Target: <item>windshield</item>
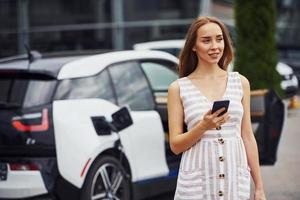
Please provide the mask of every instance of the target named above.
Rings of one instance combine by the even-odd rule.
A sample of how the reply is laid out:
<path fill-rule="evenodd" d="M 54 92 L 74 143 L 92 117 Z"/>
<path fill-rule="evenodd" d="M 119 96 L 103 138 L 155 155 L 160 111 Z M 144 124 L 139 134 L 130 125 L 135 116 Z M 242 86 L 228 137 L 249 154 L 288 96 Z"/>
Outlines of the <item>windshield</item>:
<path fill-rule="evenodd" d="M 36 80 L 28 79 L 6 78 L 0 78 L 0 108 L 5 108 L 28 107 L 37 106 L 49 103 L 51 99 L 55 85 L 55 80 Z"/>

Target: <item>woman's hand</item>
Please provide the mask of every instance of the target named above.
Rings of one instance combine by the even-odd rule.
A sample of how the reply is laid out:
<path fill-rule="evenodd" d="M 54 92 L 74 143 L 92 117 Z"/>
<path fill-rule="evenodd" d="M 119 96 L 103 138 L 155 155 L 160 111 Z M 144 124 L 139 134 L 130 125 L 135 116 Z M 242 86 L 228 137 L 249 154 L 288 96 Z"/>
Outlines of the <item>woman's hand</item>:
<path fill-rule="evenodd" d="M 264 190 L 260 189 L 256 189 L 255 191 L 254 198 L 256 200 L 266 200 L 266 199 L 265 195 Z"/>
<path fill-rule="evenodd" d="M 203 123 L 207 130 L 208 129 L 212 129 L 216 128 L 217 129 L 229 119 L 229 117 L 228 112 L 218 117 L 218 115 L 224 111 L 225 109 L 226 108 L 221 108 L 212 114 L 210 109 L 206 114 L 205 114 L 201 123 Z"/>

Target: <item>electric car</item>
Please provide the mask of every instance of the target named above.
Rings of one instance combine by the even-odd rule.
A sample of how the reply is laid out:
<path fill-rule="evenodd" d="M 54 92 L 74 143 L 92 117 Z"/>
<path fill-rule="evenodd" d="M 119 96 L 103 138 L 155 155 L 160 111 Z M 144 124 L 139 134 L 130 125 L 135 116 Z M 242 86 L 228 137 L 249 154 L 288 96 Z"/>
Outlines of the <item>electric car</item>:
<path fill-rule="evenodd" d="M 181 156 L 173 154 L 170 149 L 168 139 L 167 90 L 171 82 L 179 78 L 175 69 L 179 60 L 169 53 L 158 51 L 133 51 L 124 51 L 110 52 L 93 55 L 52 56 L 42 55 L 36 52 L 29 52 L 27 56 L 4 59 L 0 60 L 0 199 L 11 199 L 32 197 L 46 194 L 50 195 L 55 199 L 80 199 L 84 200 L 99 199 L 112 199 L 117 200 L 140 199 L 175 190 L 176 182 Z M 260 124 L 255 128 L 262 164 L 274 164 L 276 160 L 276 151 L 282 128 L 282 106 L 277 99 L 273 99 L 272 104 L 276 109 L 267 108 L 264 102 L 258 100 L 264 111 L 261 116 L 268 115 L 268 124 L 274 124 L 271 129 Z M 255 116 L 260 120 L 265 121 L 264 117 Z"/>
<path fill-rule="evenodd" d="M 149 52 L 122 51 L 105 53 L 91 56 L 82 56 L 43 57 L 36 53 L 30 54 L 29 58 L 13 58 L 0 61 L 0 180 L 0 198 L 22 198 L 36 196 L 49 193 L 62 199 L 74 199 L 78 197 L 85 200 L 92 199 L 139 199 L 164 192 L 175 188 L 177 173 L 180 157 L 171 153 L 167 140 L 166 91 L 170 83 L 178 78 L 176 73 L 173 69 L 177 62 L 175 57 L 166 53 L 153 51 Z M 128 107 L 133 124 L 127 128 L 118 132 L 112 131 L 101 120 L 104 116 L 107 121 L 112 120 L 112 114 L 124 106 Z M 118 140 L 123 145 L 122 151 L 119 147 Z"/>

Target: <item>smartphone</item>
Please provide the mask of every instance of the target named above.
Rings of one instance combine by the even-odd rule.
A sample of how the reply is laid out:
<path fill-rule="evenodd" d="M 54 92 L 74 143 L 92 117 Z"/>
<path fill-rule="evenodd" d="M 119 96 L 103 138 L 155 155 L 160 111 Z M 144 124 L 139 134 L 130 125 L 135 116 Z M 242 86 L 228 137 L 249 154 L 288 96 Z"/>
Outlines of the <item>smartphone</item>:
<path fill-rule="evenodd" d="M 223 100 L 219 101 L 214 101 L 212 109 L 212 113 L 213 113 L 220 109 L 224 107 L 225 109 L 223 112 L 218 115 L 218 117 L 226 113 L 228 110 L 229 105 L 230 101 L 228 100 Z"/>

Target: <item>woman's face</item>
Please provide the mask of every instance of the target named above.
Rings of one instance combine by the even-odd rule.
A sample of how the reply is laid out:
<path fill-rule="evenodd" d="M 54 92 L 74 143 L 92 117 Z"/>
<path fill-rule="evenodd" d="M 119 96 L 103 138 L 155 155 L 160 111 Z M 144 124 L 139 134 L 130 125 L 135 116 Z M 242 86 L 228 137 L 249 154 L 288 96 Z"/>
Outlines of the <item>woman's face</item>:
<path fill-rule="evenodd" d="M 205 64 L 217 64 L 222 56 L 225 44 L 224 46 L 224 41 L 222 31 L 218 24 L 214 23 L 207 23 L 199 28 L 197 31 L 197 37 L 195 45 L 192 50 L 195 51 L 198 57 L 199 60 L 200 58 L 200 63 Z"/>

